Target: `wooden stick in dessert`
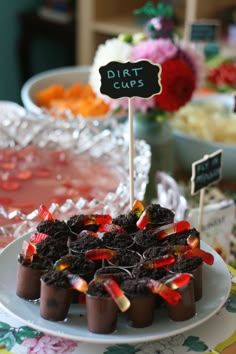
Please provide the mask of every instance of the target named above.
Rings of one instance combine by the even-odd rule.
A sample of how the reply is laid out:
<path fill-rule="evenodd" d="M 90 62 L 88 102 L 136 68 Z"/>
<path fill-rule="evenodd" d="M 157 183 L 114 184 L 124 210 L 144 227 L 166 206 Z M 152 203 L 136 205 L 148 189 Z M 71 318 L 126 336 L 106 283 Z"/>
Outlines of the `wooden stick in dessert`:
<path fill-rule="evenodd" d="M 131 210 L 134 202 L 134 144 L 133 125 L 133 113 L 132 98 L 128 98 L 129 106 L 128 118 L 129 122 L 129 173 L 130 193 L 130 208 Z"/>
<path fill-rule="evenodd" d="M 135 62 L 128 62 L 124 63 L 113 61 L 104 66 L 100 67 L 99 71 L 101 76 L 101 87 L 100 89 L 101 93 L 106 95 L 114 99 L 125 97 L 128 97 L 128 108 L 129 130 L 129 175 L 130 197 L 130 208 L 131 210 L 134 202 L 134 169 L 133 165 L 134 157 L 134 146 L 133 123 L 133 111 L 132 98 L 134 97 L 149 98 L 156 94 L 160 94 L 162 89 L 160 82 L 160 75 L 161 69 L 160 65 L 156 65 L 146 60 L 142 60 Z"/>

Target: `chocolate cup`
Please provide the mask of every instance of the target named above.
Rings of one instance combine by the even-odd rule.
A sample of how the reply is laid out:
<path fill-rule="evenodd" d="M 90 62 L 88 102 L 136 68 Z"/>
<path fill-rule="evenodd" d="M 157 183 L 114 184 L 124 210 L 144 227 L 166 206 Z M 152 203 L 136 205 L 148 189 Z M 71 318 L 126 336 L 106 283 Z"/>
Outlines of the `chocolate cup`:
<path fill-rule="evenodd" d="M 72 273 L 81 277 L 89 283 L 93 278 L 94 276 L 95 266 L 95 262 L 94 262 L 90 260 L 86 260 L 86 262 L 90 264 L 91 268 L 86 272 L 83 271 L 83 270 L 76 272 L 78 273 Z M 82 295 L 77 290 L 73 289 L 72 292 L 72 298 L 71 302 L 74 304 L 81 304 L 81 302 L 80 300 Z M 62 256 L 59 260 L 67 262 L 72 262 L 78 257 L 78 253 L 77 255 L 68 255 Z"/>
<path fill-rule="evenodd" d="M 41 286 L 40 309 L 40 316 L 45 319 L 52 321 L 64 321 L 67 317 L 72 297 L 72 288 L 60 288 L 52 286 L 48 286 L 41 278 Z"/>
<path fill-rule="evenodd" d="M 156 306 L 156 297 L 153 293 L 153 295 L 146 296 L 148 295 L 143 296 L 141 295 L 139 296 L 129 297 L 130 302 L 130 306 L 126 313 L 127 319 L 129 326 L 137 328 L 143 328 L 149 326 L 153 323 L 154 319 L 154 310 Z"/>
<path fill-rule="evenodd" d="M 119 309 L 114 301 L 111 297 L 98 297 L 86 294 L 86 305 L 87 321 L 88 331 L 99 334 L 107 334 L 111 333 L 115 331 L 117 322 L 118 314 Z"/>
<path fill-rule="evenodd" d="M 17 267 L 16 289 L 16 295 L 26 300 L 29 300 L 34 301 L 39 300 L 40 296 L 40 279 L 43 274 L 44 274 L 45 270 L 36 269 L 30 268 L 18 262 Z"/>
<path fill-rule="evenodd" d="M 186 285 L 176 290 L 177 291 L 182 295 L 182 297 L 178 303 L 177 305 L 172 305 L 166 302 L 166 306 L 169 317 L 174 321 L 184 321 L 189 319 L 195 316 L 196 310 L 194 294 L 194 286 L 193 279 L 191 279 L 189 283 Z"/>
<path fill-rule="evenodd" d="M 95 269 L 95 265 L 94 261 L 88 260 L 87 259 L 85 260 L 89 270 L 85 271 L 82 269 L 77 269 L 79 270 L 75 273 L 72 274 L 78 274 L 76 275 L 80 276 L 88 282 L 90 282 L 93 278 L 94 273 Z M 66 255 L 61 257 L 58 261 L 67 262 L 71 263 L 73 266 L 73 259 L 75 262 L 78 257 L 78 253 L 77 255 Z"/>
<path fill-rule="evenodd" d="M 196 268 L 192 270 L 188 270 L 187 272 L 193 276 L 194 294 L 195 301 L 197 301 L 201 299 L 203 295 L 203 263 Z M 176 272 L 170 271 L 169 270 L 170 274 L 174 274 Z"/>
<path fill-rule="evenodd" d="M 195 301 L 197 301 L 201 299 L 203 294 L 203 279 L 202 281 L 203 273 L 203 265 L 200 265 L 200 266 L 193 270 L 188 272 L 193 275 L 194 292 L 195 296 Z"/>

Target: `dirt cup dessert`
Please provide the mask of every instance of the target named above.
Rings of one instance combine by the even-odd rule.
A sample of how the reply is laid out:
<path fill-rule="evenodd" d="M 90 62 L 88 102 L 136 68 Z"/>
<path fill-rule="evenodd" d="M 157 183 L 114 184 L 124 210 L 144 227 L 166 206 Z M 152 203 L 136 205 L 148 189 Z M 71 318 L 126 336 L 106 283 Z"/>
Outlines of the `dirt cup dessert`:
<path fill-rule="evenodd" d="M 17 270 L 16 287 L 16 295 L 24 299 L 34 301 L 39 300 L 40 296 L 40 279 L 43 274 L 51 268 L 52 268 L 52 264 L 50 260 L 46 257 L 41 257 L 35 254 L 36 248 L 34 244 L 27 242 L 29 241 L 24 241 L 22 251 L 18 256 Z"/>
<path fill-rule="evenodd" d="M 112 217 L 109 215 L 104 214 L 104 215 L 97 214 L 93 214 L 89 215 L 79 214 L 81 215 L 74 215 L 68 219 L 67 224 L 70 229 L 73 233 L 78 235 L 81 231 L 85 230 L 95 232 L 102 231 L 102 225 L 106 225 L 112 223 Z"/>
<path fill-rule="evenodd" d="M 180 293 L 164 284 L 162 281 L 158 281 L 150 278 L 139 278 L 137 279 L 128 279 L 124 280 L 121 284 L 121 288 L 124 292 L 130 302 L 130 306 L 127 311 L 127 317 L 129 325 L 133 327 L 142 328 L 149 326 L 153 323 L 156 304 L 156 295 L 162 298 L 164 302 L 172 306 L 177 306 L 180 301 L 182 297 Z"/>
<path fill-rule="evenodd" d="M 123 312 L 127 311 L 130 305 L 130 303 L 117 283 L 112 279 L 106 279 L 108 280 L 93 281 L 89 283 L 88 290 L 86 294 L 86 307 L 87 319 L 88 331 L 99 334 L 108 334 L 114 332 L 116 328 L 118 317 L 119 310 Z"/>
<path fill-rule="evenodd" d="M 166 306 L 169 317 L 171 319 L 174 321 L 184 321 L 189 319 L 195 316 L 196 311 L 193 280 L 191 274 L 187 273 L 177 273 L 174 275 L 170 275 L 162 280 L 166 285 L 172 289 L 174 289 L 181 295 L 181 299 L 178 303 L 174 305 L 166 302 Z"/>
<path fill-rule="evenodd" d="M 134 237 L 134 238 L 136 246 L 137 249 L 140 254 L 143 254 L 147 248 L 160 246 L 160 242 L 156 236 L 155 231 L 154 233 L 153 229 L 144 229 L 137 231 Z"/>
<path fill-rule="evenodd" d="M 38 254 L 43 257 L 48 257 L 51 261 L 53 263 L 57 261 L 58 259 L 67 254 L 68 254 L 67 240 L 65 239 L 55 240 L 50 237 L 47 237 L 47 238 L 36 245 L 37 250 L 37 254 Z"/>
<path fill-rule="evenodd" d="M 159 204 L 151 204 L 147 206 L 146 206 L 142 213 L 141 214 L 137 222 L 137 225 L 139 229 L 150 228 L 154 229 L 159 228 L 165 225 L 168 225 L 174 223 L 174 216 L 175 216 L 174 212 L 167 208 L 163 207 Z"/>
<path fill-rule="evenodd" d="M 142 278 L 138 279 L 127 279 L 122 282 L 120 286 L 123 291 L 130 301 L 130 308 L 126 311 L 126 315 L 129 326 L 139 328 L 143 328 L 149 326 L 153 323 L 154 319 L 154 313 L 156 301 L 156 296 L 151 290 L 148 286 L 148 278 Z"/>
<path fill-rule="evenodd" d="M 37 254 L 43 257 L 47 257 L 54 263 L 61 257 L 68 254 L 68 240 L 74 237 L 70 230 L 64 221 L 56 220 L 46 207 L 43 204 L 39 209 L 39 215 L 42 220 L 38 225 L 36 229 L 37 229 L 38 234 L 42 236 L 37 240 L 36 244 Z"/>
<path fill-rule="evenodd" d="M 55 269 L 60 270 L 66 270 L 73 274 L 77 275 L 81 277 L 88 282 L 90 282 L 93 278 L 95 269 L 95 265 L 93 261 L 89 260 L 82 255 L 65 255 L 55 262 L 54 267 Z"/>
<path fill-rule="evenodd" d="M 76 254 L 76 255 L 80 254 L 84 254 L 84 252 L 90 249 L 102 248 L 103 247 L 103 243 L 96 232 L 92 231 L 84 230 L 80 232 L 75 240 L 71 242 L 71 250 L 72 254 Z"/>
<path fill-rule="evenodd" d="M 193 277 L 193 281 L 195 301 L 197 301 L 201 299 L 203 295 L 203 279 L 202 281 L 203 273 L 203 263 L 210 265 L 212 265 L 214 261 L 214 257 L 209 253 L 202 250 L 198 248 L 193 248 L 195 249 L 190 249 L 186 251 L 181 255 L 177 259 L 175 263 L 169 267 L 169 272 L 173 273 L 186 272 L 191 273 Z"/>
<path fill-rule="evenodd" d="M 153 280 L 154 281 L 159 281 L 168 274 L 168 266 L 173 263 L 175 262 L 175 257 L 172 255 L 163 255 L 165 256 L 160 256 L 156 258 L 148 259 L 144 260 L 133 268 L 132 273 L 133 278 L 137 279 L 144 278 L 149 278 Z M 156 307 L 159 308 L 163 301 L 162 297 L 158 296 L 156 296 Z"/>
<path fill-rule="evenodd" d="M 160 257 L 144 260 L 135 266 L 132 271 L 132 276 L 135 278 L 143 278 L 145 277 L 150 278 L 155 280 L 159 280 L 166 276 L 168 272 L 168 266 L 174 263 L 176 259 L 173 255 L 165 255 L 163 256 L 158 256 Z"/>
<path fill-rule="evenodd" d="M 75 289 L 77 297 L 83 296 L 85 306 L 88 329 L 91 333 L 106 334 L 115 332 L 118 318 L 122 316 L 121 312 L 126 312 L 130 326 L 139 328 L 151 325 L 154 319 L 154 313 L 158 313 L 157 306 L 165 304 L 170 317 L 173 321 L 184 321 L 195 315 L 195 301 L 200 295 L 195 295 L 194 286 L 196 275 L 190 274 L 198 264 L 202 267 L 202 262 L 211 265 L 214 261 L 213 256 L 200 248 L 198 232 L 190 227 L 189 223 L 185 221 L 174 223 L 174 213 L 170 210 L 162 207 L 158 204 L 152 204 L 145 209 L 141 202 L 136 201 L 131 211 L 114 218 L 106 214 L 74 215 L 66 221 L 55 220 L 45 206 L 41 207 L 39 215 L 44 219 L 37 226 L 37 231 L 30 240 L 19 257 L 19 263 L 34 263 L 38 259 L 48 259 L 52 267 L 43 270 L 40 280 L 40 316 L 45 319 L 53 321 L 65 321 L 70 315 L 69 309 Z M 142 255 L 137 250 L 142 249 Z M 136 245 L 131 245 L 134 240 Z M 30 277 L 27 283 L 31 283 Z"/>
<path fill-rule="evenodd" d="M 152 230 L 151 237 L 154 241 L 153 245 L 145 249 L 143 253 L 143 259 L 149 259 L 168 254 L 172 254 L 177 256 L 183 253 L 187 250 L 199 247 L 200 243 L 199 236 L 199 232 L 195 229 L 190 229 L 190 224 L 184 220 L 179 222 L 172 224 L 160 229 Z M 142 240 L 142 236 L 141 232 L 136 235 L 140 238 L 139 242 L 145 244 L 145 240 Z M 145 229 L 144 234 L 145 236 Z"/>
<path fill-rule="evenodd" d="M 134 239 L 125 231 L 116 231 L 114 232 L 107 232 L 103 234 L 102 239 L 104 247 L 115 249 L 132 249 L 132 247 L 134 244 Z"/>
<path fill-rule="evenodd" d="M 74 275 L 66 271 L 62 271 L 53 269 L 48 272 L 43 274 L 41 278 L 41 286 L 40 309 L 40 316 L 45 319 L 52 321 L 62 321 L 66 320 L 70 306 L 72 298 L 74 288 L 83 293 L 87 291 L 87 282 L 82 278 Z"/>
<path fill-rule="evenodd" d="M 67 255 L 62 257 L 57 261 L 56 261 L 54 265 L 54 269 L 59 270 L 66 270 L 72 274 L 76 275 L 83 278 L 88 284 L 93 278 L 94 277 L 95 265 L 93 261 L 87 259 L 82 255 Z M 72 302 L 72 303 L 76 304 L 80 303 L 84 303 L 84 294 L 79 292 L 75 289 L 73 289 Z"/>
<path fill-rule="evenodd" d="M 142 257 L 138 252 L 128 249 L 119 249 L 115 251 L 114 250 L 114 255 L 109 259 L 108 260 L 109 265 L 117 266 L 126 268 L 126 269 L 130 270 L 133 268 L 142 261 Z"/>
<path fill-rule="evenodd" d="M 65 236 L 70 235 L 73 237 L 73 234 L 68 226 L 65 221 L 61 221 L 54 218 L 51 213 L 51 217 L 49 219 L 43 220 L 38 224 L 36 228 L 38 233 L 43 233 L 48 235 L 49 236 L 54 237 L 54 239 L 58 239 Z M 41 206 L 40 213 L 42 219 L 47 211 L 44 206 Z"/>
<path fill-rule="evenodd" d="M 157 232 L 157 236 L 160 241 L 160 245 L 163 247 L 175 245 L 187 245 L 193 248 L 198 247 L 199 247 L 200 243 L 200 233 L 194 228 L 190 228 L 182 230 L 177 232 L 171 233 L 167 232 L 168 228 L 164 230 Z M 185 220 L 180 223 L 184 222 L 184 226 L 185 224 Z"/>
<path fill-rule="evenodd" d="M 121 214 L 116 217 L 113 218 L 112 223 L 119 226 L 130 235 L 134 235 L 133 234 L 138 231 L 137 222 L 141 213 L 143 210 L 143 206 L 141 202 L 137 201 L 136 201 L 134 207 L 133 205 L 133 210 L 131 210 L 126 214 Z"/>

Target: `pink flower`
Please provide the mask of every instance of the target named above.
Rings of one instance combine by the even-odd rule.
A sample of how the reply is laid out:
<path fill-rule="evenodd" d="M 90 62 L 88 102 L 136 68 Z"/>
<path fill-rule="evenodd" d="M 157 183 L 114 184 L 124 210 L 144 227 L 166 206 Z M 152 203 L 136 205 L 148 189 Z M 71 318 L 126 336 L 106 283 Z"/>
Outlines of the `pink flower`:
<path fill-rule="evenodd" d="M 72 340 L 56 337 L 49 335 L 42 335 L 41 337 L 33 338 L 28 338 L 24 339 L 23 344 L 27 349 L 27 354 L 68 354 L 74 351 L 75 348 L 77 347 L 78 343 Z"/>
<path fill-rule="evenodd" d="M 133 47 L 132 46 L 131 55 L 131 60 L 133 61 L 137 61 L 141 59 L 145 59 L 151 61 L 151 62 L 161 64 L 168 59 L 173 58 L 176 54 L 178 49 L 177 48 L 175 44 L 169 39 L 164 39 L 160 38 L 158 39 L 149 39 L 139 43 L 139 44 Z"/>

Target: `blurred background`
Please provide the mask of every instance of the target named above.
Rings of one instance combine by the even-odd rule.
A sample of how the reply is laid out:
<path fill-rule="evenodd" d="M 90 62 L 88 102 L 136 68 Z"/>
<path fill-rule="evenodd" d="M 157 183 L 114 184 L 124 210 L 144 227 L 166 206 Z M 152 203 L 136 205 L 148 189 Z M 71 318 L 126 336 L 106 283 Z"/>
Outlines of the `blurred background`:
<path fill-rule="evenodd" d="M 103 42 L 105 38 L 113 36 L 121 31 L 130 30 L 136 31 L 137 23 L 133 24 L 132 10 L 139 8 L 147 1 L 141 0 L 133 0 L 128 2 L 124 0 L 117 2 L 106 0 L 13 0 L 0 2 L 0 100 L 8 100 L 20 103 L 20 90 L 23 84 L 30 76 L 48 69 L 77 64 L 85 65 L 90 64 L 96 48 L 98 44 Z M 227 42 L 229 26 L 233 27 L 231 36 L 236 37 L 235 31 L 236 21 L 235 9 L 236 7 L 235 0 L 226 0 L 219 2 L 212 0 L 207 1 L 201 0 L 196 1 L 188 0 L 196 9 L 197 18 L 220 19 L 221 39 Z M 173 4 L 176 12 L 176 19 L 182 27 L 185 20 L 187 0 L 164 1 Z"/>
<path fill-rule="evenodd" d="M 9 100 L 22 104 L 20 97 L 20 90 L 23 83 L 30 76 L 37 73 L 51 68 L 70 65 L 74 64 L 74 57 L 72 62 L 65 40 L 61 40 L 61 35 L 56 30 L 55 26 L 61 20 L 48 20 L 53 25 L 45 29 L 44 23 L 39 23 L 29 16 L 34 13 L 48 2 L 41 0 L 13 0 L 9 1 L 1 1 L 0 4 L 0 93 L 0 100 Z M 62 28 L 62 32 L 69 31 Z M 52 31 L 51 27 L 55 28 L 55 31 Z M 70 32 L 72 26 L 70 24 Z"/>

